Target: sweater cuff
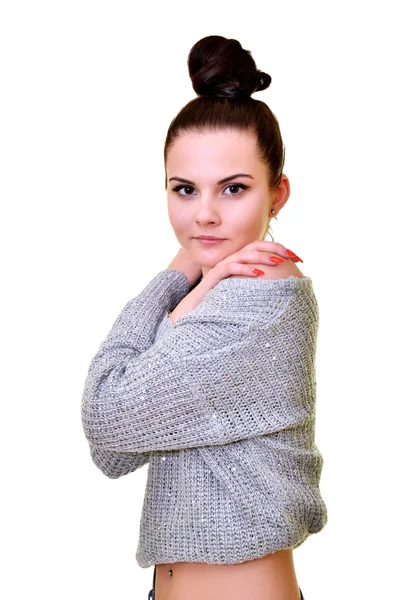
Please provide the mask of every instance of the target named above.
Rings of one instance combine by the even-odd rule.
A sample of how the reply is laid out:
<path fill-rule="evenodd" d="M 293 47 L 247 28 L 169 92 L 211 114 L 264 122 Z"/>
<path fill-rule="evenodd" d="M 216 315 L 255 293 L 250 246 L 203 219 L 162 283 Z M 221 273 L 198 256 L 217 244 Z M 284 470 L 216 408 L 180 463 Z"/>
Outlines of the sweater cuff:
<path fill-rule="evenodd" d="M 152 299 L 156 299 L 163 308 L 167 308 L 169 312 L 174 309 L 188 293 L 190 290 L 190 283 L 186 276 L 180 271 L 173 269 L 164 269 L 149 283 L 146 289 Z"/>

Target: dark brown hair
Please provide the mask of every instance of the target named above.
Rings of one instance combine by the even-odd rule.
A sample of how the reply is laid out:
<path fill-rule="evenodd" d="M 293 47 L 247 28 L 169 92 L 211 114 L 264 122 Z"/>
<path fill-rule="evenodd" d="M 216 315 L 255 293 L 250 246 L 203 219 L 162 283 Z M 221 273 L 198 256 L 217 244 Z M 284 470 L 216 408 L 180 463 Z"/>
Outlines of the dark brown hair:
<path fill-rule="evenodd" d="M 198 97 L 188 102 L 171 122 L 167 134 L 164 149 L 165 189 L 168 188 L 166 166 L 168 152 L 175 139 L 183 132 L 188 131 L 202 132 L 207 130 L 212 132 L 230 128 L 251 132 L 256 135 L 260 158 L 267 164 L 269 172 L 269 189 L 273 190 L 279 185 L 283 170 L 285 155 L 285 150 L 277 119 L 265 102 L 251 98 L 251 94 L 268 88 L 271 82 L 270 75 L 257 69 L 250 51 L 243 49 L 237 40 L 214 35 L 202 38 L 192 47 L 188 57 L 188 67 L 193 87 Z"/>

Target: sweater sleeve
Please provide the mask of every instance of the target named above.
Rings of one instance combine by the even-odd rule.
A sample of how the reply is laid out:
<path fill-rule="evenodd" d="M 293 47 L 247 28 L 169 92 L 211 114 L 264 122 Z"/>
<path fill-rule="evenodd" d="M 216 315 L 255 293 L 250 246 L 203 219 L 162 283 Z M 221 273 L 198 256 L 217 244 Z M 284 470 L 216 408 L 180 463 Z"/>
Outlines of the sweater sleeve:
<path fill-rule="evenodd" d="M 152 345 L 158 325 L 166 311 L 171 311 L 188 292 L 190 288 L 190 284 L 185 276 L 177 270 L 167 269 L 157 274 L 138 296 L 128 302 L 112 327 L 110 334 L 100 348 L 100 352 L 105 352 L 104 348 L 116 348 L 120 351 L 124 345 L 136 356 Z M 114 479 L 128 474 L 140 468 L 149 462 L 150 453 L 137 451 L 131 452 L 123 452 L 118 449 L 112 450 L 95 444 L 89 441 L 90 455 L 94 464 L 108 477 Z M 118 335 L 122 330 L 122 337 Z"/>
<path fill-rule="evenodd" d="M 292 276 L 287 279 L 254 281 L 249 278 L 225 279 L 209 292 L 198 308 L 176 321 L 167 336 L 160 339 L 144 352 L 137 352 L 128 333 L 134 327 L 127 315 L 120 315 L 113 329 L 90 365 L 82 400 L 82 421 L 86 438 L 98 448 L 127 452 L 146 452 L 174 450 L 212 445 L 221 445 L 248 438 L 296 427 L 313 415 L 316 383 L 314 369 L 318 320 L 318 309 L 309 278 L 303 280 Z M 255 313 L 250 304 L 255 301 L 263 307 Z M 223 305 L 226 288 L 230 293 Z M 225 311 L 231 299 L 231 311 Z"/>
<path fill-rule="evenodd" d="M 140 468 L 149 462 L 150 453 L 134 452 L 120 452 L 98 447 L 90 443 L 89 444 L 91 457 L 93 462 L 103 474 L 112 479 L 115 479 L 128 474 Z"/>

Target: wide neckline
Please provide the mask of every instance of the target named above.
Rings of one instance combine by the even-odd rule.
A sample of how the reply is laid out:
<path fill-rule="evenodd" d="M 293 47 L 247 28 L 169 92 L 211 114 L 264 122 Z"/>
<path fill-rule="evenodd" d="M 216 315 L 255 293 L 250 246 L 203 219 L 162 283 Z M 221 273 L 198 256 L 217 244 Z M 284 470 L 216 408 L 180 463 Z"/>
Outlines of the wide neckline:
<path fill-rule="evenodd" d="M 307 276 L 303 277 L 297 277 L 292 275 L 278 279 L 258 279 L 244 276 L 238 277 L 229 277 L 218 282 L 215 287 L 206 294 L 205 299 L 217 293 L 221 294 L 225 292 L 231 295 L 243 294 L 243 296 L 260 292 L 267 295 L 278 296 L 288 296 L 296 293 L 300 290 L 305 290 L 313 292 L 313 283 L 311 278 Z"/>
<path fill-rule="evenodd" d="M 225 278 L 219 281 L 206 295 L 212 294 L 215 290 L 224 288 L 251 290 L 260 289 L 276 291 L 280 290 L 283 294 L 286 291 L 293 290 L 300 287 L 312 287 L 313 285 L 312 279 L 308 276 L 298 277 L 294 275 L 289 275 L 288 277 L 284 277 L 277 279 L 264 279 L 247 276 L 233 276 Z M 180 271 L 176 270 L 185 280 L 189 285 L 190 290 L 194 287 L 190 285 L 186 276 Z M 202 275 L 196 284 L 198 285 L 203 281 L 204 277 Z"/>
<path fill-rule="evenodd" d="M 217 293 L 220 297 L 224 292 L 235 296 L 242 294 L 243 297 L 250 292 L 254 293 L 258 291 L 263 292 L 266 296 L 266 302 L 270 297 L 277 296 L 288 296 L 303 290 L 313 293 L 313 284 L 312 280 L 309 276 L 299 277 L 291 275 L 287 277 L 278 279 L 259 279 L 243 276 L 226 278 L 217 283 L 216 286 L 207 292 L 202 301 L 196 308 L 173 321 L 169 317 L 169 312 L 165 315 L 163 320 L 168 326 L 173 327 L 189 318 L 191 320 L 194 312 L 198 310 L 201 304 L 205 302 L 209 303 Z M 261 300 L 264 302 L 265 298 L 261 296 Z"/>
<path fill-rule="evenodd" d="M 295 287 L 298 285 L 307 285 L 312 284 L 312 280 L 309 276 L 299 277 L 291 275 L 287 277 L 276 279 L 262 279 L 244 276 L 238 276 L 226 278 L 217 283 L 214 289 L 225 284 L 230 284 L 235 287 L 241 287 L 245 288 L 251 286 L 255 286 L 267 289 L 277 288 L 283 289 Z"/>

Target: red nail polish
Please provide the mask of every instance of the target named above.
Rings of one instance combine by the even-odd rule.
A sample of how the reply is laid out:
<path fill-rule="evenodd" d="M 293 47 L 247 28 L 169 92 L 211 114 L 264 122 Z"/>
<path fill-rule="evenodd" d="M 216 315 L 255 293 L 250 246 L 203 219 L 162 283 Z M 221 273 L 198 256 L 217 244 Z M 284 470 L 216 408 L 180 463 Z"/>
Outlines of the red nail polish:
<path fill-rule="evenodd" d="M 258 275 L 263 274 L 265 273 L 261 270 L 256 268 L 254 268 L 253 267 L 252 272 Z"/>
<path fill-rule="evenodd" d="M 292 259 L 302 262 L 304 261 L 296 255 L 296 254 L 291 251 L 287 249 L 286 248 L 286 252 Z"/>

